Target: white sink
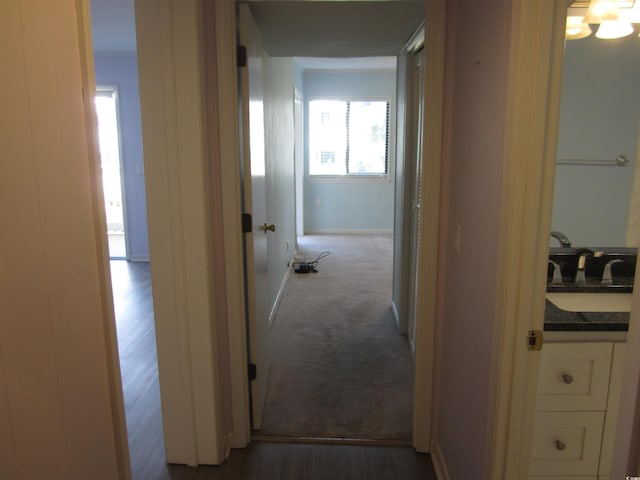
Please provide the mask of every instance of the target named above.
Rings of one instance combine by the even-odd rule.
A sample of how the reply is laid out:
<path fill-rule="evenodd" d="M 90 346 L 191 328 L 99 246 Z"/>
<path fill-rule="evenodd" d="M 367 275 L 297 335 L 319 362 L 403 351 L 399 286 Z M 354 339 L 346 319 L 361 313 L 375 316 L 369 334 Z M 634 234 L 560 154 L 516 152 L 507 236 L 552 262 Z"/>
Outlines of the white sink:
<path fill-rule="evenodd" d="M 562 310 L 573 312 L 630 312 L 632 293 L 582 293 L 548 292 L 545 297 Z"/>

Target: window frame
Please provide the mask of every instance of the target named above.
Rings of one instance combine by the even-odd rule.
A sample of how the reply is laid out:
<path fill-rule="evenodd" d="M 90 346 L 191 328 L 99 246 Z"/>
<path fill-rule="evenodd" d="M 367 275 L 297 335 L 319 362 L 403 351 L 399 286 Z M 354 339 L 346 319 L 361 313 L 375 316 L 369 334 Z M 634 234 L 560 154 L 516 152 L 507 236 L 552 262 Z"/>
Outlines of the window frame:
<path fill-rule="evenodd" d="M 307 126 L 306 133 L 306 163 L 305 167 L 307 180 L 312 183 L 390 183 L 393 179 L 393 174 L 395 154 L 395 127 L 393 97 L 383 95 L 381 96 L 316 96 L 308 98 L 306 102 L 306 122 Z M 327 101 L 362 102 L 387 102 L 387 119 L 386 162 L 387 172 L 382 174 L 378 173 L 371 174 L 361 173 L 329 174 L 311 174 L 311 152 L 310 147 L 311 129 L 310 106 L 311 102 L 320 100 Z"/>

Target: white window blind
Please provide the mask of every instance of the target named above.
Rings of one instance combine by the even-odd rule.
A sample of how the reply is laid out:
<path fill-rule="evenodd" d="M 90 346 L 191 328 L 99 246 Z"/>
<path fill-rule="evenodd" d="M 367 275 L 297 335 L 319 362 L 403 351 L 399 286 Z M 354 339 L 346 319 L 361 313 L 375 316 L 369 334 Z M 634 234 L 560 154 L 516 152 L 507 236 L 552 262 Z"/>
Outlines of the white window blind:
<path fill-rule="evenodd" d="M 310 100 L 309 105 L 309 174 L 315 176 L 387 176 L 389 172 L 389 100 Z"/>

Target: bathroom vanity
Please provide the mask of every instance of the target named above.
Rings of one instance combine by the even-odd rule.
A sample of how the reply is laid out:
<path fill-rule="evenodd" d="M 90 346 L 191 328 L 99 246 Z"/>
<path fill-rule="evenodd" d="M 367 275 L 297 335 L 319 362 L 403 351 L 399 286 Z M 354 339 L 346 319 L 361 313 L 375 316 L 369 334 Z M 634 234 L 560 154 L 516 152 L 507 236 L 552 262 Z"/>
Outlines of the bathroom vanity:
<path fill-rule="evenodd" d="M 610 480 L 614 440 L 622 378 L 636 257 L 635 250 L 602 252 L 596 249 L 551 249 L 548 278 L 544 331 L 545 342 L 541 354 L 535 424 L 529 480 Z M 580 255 L 585 255 L 586 262 L 580 267 Z M 587 274 L 580 277 L 580 269 Z"/>

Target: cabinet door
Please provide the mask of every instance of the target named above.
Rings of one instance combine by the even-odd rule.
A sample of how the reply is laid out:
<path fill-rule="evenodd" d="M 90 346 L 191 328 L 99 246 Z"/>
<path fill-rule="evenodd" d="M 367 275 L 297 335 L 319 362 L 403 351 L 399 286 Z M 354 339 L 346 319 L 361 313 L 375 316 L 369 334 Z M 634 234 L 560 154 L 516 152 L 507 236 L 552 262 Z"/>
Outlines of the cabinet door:
<path fill-rule="evenodd" d="M 530 475 L 597 475 L 598 469 L 604 417 L 604 412 L 538 412 L 536 415 Z"/>
<path fill-rule="evenodd" d="M 538 388 L 537 411 L 584 411 L 605 410 L 607 403 L 608 388 L 612 351 L 612 343 L 546 343 L 543 349 L 540 365 Z"/>

